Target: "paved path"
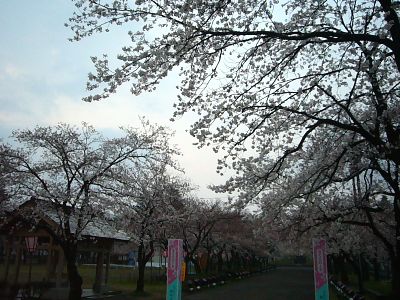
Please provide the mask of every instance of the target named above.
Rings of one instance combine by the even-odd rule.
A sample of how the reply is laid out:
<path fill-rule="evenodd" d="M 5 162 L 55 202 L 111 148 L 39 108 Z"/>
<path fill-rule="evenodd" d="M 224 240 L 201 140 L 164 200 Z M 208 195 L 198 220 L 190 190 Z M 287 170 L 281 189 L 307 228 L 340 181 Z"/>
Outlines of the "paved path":
<path fill-rule="evenodd" d="M 235 281 L 221 287 L 211 288 L 191 294 L 184 294 L 181 300 L 270 300 L 312 300 L 314 297 L 313 274 L 311 268 L 294 268 L 281 268 L 262 275 L 258 275 L 245 279 Z"/>

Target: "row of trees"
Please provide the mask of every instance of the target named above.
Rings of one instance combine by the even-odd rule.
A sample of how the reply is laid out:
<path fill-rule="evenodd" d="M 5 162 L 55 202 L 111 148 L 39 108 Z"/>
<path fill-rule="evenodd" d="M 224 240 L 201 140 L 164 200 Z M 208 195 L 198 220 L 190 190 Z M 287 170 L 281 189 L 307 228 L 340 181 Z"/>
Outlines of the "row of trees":
<path fill-rule="evenodd" d="M 260 204 L 269 220 L 303 232 L 319 226 L 321 235 L 330 236 L 327 227 L 348 226 L 357 231 L 366 231 L 378 241 L 388 254 L 392 263 L 394 295 L 400 296 L 400 121 L 399 117 L 400 77 L 400 4 L 393 0 L 295 1 L 216 0 L 212 1 L 96 1 L 72 0 L 79 9 L 68 21 L 76 40 L 122 25 L 133 25 L 129 33 L 132 43 L 123 47 L 111 69 L 108 58 L 93 59 L 96 71 L 89 75 L 88 87 L 94 93 L 84 99 L 90 101 L 108 98 L 123 82 L 132 81 L 132 92 L 151 91 L 172 69 L 179 69 L 181 80 L 175 114 L 176 117 L 191 111 L 198 112 L 199 117 L 189 132 L 199 140 L 199 146 L 211 144 L 221 153 L 219 171 L 223 172 L 224 168 L 232 168 L 238 173 L 214 190 L 223 192 L 240 191 L 240 206 L 253 201 Z"/>
<path fill-rule="evenodd" d="M 241 213 L 218 203 L 212 203 L 189 197 L 180 197 L 175 192 L 172 205 L 168 196 L 164 198 L 152 197 L 145 201 L 141 201 L 135 211 L 125 210 L 121 219 L 131 236 L 138 246 L 138 271 L 139 275 L 136 290 L 143 291 L 144 287 L 144 277 L 145 267 L 152 257 L 156 249 L 167 251 L 168 238 L 179 238 L 183 240 L 184 258 L 186 265 L 194 266 L 196 274 L 211 273 L 216 274 L 228 271 L 241 270 L 249 267 L 249 263 L 254 263 L 255 258 L 266 257 L 270 255 L 270 248 L 266 238 L 262 236 L 257 236 L 256 220 L 254 216 Z M 166 205 L 170 205 L 169 212 L 165 211 Z M 186 273 L 190 269 L 186 268 Z"/>
<path fill-rule="evenodd" d="M 66 259 L 70 290 L 69 299 L 80 299 L 82 291 L 82 279 L 78 272 L 76 262 L 78 251 L 77 244 L 88 224 L 102 220 L 114 221 L 117 216 L 115 209 L 119 194 L 125 193 L 133 207 L 141 204 L 141 197 L 147 198 L 151 195 L 139 195 L 130 185 L 123 189 L 118 184 L 124 182 L 143 184 L 145 181 L 144 174 L 150 176 L 152 172 L 158 172 L 160 167 L 176 167 L 173 157 L 178 151 L 169 145 L 170 132 L 165 128 L 142 120 L 140 128 L 122 128 L 123 133 L 120 137 L 106 138 L 91 126 L 85 123 L 78 127 L 62 124 L 52 127 L 37 127 L 32 130 L 15 130 L 11 138 L 12 144 L 2 144 L 0 153 L 1 167 L 1 180 L 10 206 L 15 208 L 31 197 L 37 199 L 34 207 L 27 211 L 21 211 L 24 225 L 45 229 L 62 249 Z M 39 222 L 44 215 L 50 215 L 57 223 L 58 227 L 53 227 L 44 222 Z M 147 178 L 152 184 L 154 178 Z M 143 173 L 139 179 L 138 172 Z"/>
<path fill-rule="evenodd" d="M 3 211 L 16 209 L 21 217 L 21 225 L 36 229 L 41 228 L 47 231 L 62 249 L 66 259 L 70 290 L 69 299 L 80 299 L 82 291 L 82 280 L 77 268 L 78 242 L 84 238 L 85 229 L 92 223 L 106 222 L 117 229 L 123 229 L 138 248 L 138 271 L 137 291 L 143 291 L 145 266 L 154 253 L 155 247 L 161 245 L 166 249 L 168 238 L 183 238 L 186 255 L 186 262 L 194 264 L 197 272 L 208 271 L 201 269 L 198 257 L 201 252 L 206 253 L 209 260 L 213 257 L 218 257 L 218 271 L 221 271 L 225 261 L 240 266 L 239 260 L 245 257 L 255 256 L 256 243 L 253 238 L 253 220 L 229 209 L 223 204 L 200 201 L 193 196 L 193 189 L 187 181 L 173 174 L 178 167 L 173 157 L 179 152 L 169 145 L 170 134 L 167 129 L 142 120 L 140 128 L 125 128 L 120 138 L 106 138 L 92 127 L 85 123 L 80 127 L 62 124 L 52 127 L 37 127 L 32 130 L 18 130 L 14 131 L 9 144 L 1 144 L 0 158 L 1 162 L 1 207 Z M 49 216 L 58 223 L 56 228 L 42 221 L 44 216 Z M 34 206 L 19 206 L 31 198 L 35 199 Z M 258 249 L 263 249 L 263 245 L 258 244 Z"/>

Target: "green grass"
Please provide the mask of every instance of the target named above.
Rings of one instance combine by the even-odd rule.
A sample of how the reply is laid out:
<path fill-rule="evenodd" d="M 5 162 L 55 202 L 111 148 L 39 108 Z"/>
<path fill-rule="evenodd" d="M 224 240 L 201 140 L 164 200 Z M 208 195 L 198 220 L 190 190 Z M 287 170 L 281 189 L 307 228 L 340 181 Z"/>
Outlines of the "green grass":
<path fill-rule="evenodd" d="M 39 265 L 35 266 L 32 266 L 31 277 L 31 281 L 42 281 L 44 278 L 44 274 L 46 274 L 46 269 L 45 265 Z M 29 265 L 25 264 L 21 264 L 21 265 L 18 277 L 18 283 L 26 283 L 28 282 L 29 274 Z M 8 277 L 8 282 L 13 282 L 16 273 L 15 266 L 11 265 L 9 270 Z M 4 276 L 4 272 L 5 272 L 3 263 L 0 266 L 0 280 L 3 280 Z"/>
<path fill-rule="evenodd" d="M 334 288 L 330 287 L 329 290 L 329 299 L 332 300 L 342 300 L 337 294 L 337 293 Z"/>
<path fill-rule="evenodd" d="M 391 292 L 392 287 L 390 281 L 378 281 L 371 280 L 364 282 L 365 289 L 366 288 L 374 291 L 385 295 L 389 295 Z"/>
<path fill-rule="evenodd" d="M 108 283 L 106 284 L 112 289 L 121 291 L 125 293 L 134 293 L 136 286 L 136 282 L 138 278 L 138 272 L 137 268 L 124 268 L 126 267 L 119 268 L 113 267 L 109 269 Z M 148 294 L 156 294 L 165 293 L 166 284 L 164 281 L 156 280 L 156 277 L 162 274 L 162 270 L 154 269 L 147 268 L 145 272 L 145 289 L 146 293 L 143 295 L 139 295 L 144 297 Z M 83 266 L 79 266 L 79 271 L 83 279 L 83 288 L 92 288 L 95 278 L 95 266 L 81 265 Z M 102 271 L 105 272 L 105 269 Z"/>
<path fill-rule="evenodd" d="M 382 280 L 378 281 L 371 279 L 363 282 L 363 285 L 364 289 L 368 290 L 385 295 L 389 295 L 391 292 L 391 282 L 386 280 Z M 350 274 L 349 277 L 349 286 L 355 290 L 358 290 L 358 280 L 356 275 L 354 274 Z M 366 292 L 365 291 L 365 295 L 369 300 L 370 295 Z M 372 300 L 375 297 L 371 297 Z"/>
<path fill-rule="evenodd" d="M 145 293 L 139 294 L 135 292 L 138 275 L 136 268 L 114 267 L 110 267 L 109 272 L 108 283 L 107 285 L 113 290 L 121 291 L 130 295 L 134 296 L 134 299 L 146 299 L 150 300 L 157 299 L 164 299 L 165 297 L 166 284 L 164 280 L 160 281 L 155 279 L 161 275 L 162 275 L 163 270 L 153 269 L 147 268 L 145 274 Z M 77 267 L 83 280 L 83 288 L 92 288 L 95 280 L 96 267 L 93 265 L 81 265 Z M 42 281 L 46 272 L 46 265 L 32 265 L 31 281 L 34 282 Z M 23 284 L 28 282 L 29 265 L 23 263 L 20 268 L 18 283 Z M 15 276 L 15 265 L 11 265 L 8 276 L 8 282 L 12 282 Z M 4 265 L 0 264 L 0 280 L 2 280 L 4 275 Z M 63 273 L 63 278 L 67 281 L 67 271 L 65 267 Z M 103 272 L 105 275 L 105 266 Z"/>
<path fill-rule="evenodd" d="M 372 279 L 371 280 L 365 281 L 363 283 L 364 291 L 363 295 L 365 296 L 366 300 L 375 300 L 376 296 L 375 297 L 374 292 L 379 294 L 386 295 L 390 295 L 391 293 L 391 282 L 386 280 L 377 281 Z M 346 285 L 355 291 L 358 291 L 358 282 L 356 274 L 352 273 L 348 275 L 349 281 L 350 282 Z M 331 294 L 336 294 L 334 290 L 334 289 L 331 288 Z"/>

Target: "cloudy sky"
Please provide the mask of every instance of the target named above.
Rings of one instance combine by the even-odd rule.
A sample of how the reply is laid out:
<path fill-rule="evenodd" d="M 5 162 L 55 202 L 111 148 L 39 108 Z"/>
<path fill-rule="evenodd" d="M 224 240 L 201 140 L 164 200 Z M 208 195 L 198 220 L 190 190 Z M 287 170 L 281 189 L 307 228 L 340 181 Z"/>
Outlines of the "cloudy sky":
<path fill-rule="evenodd" d="M 185 176 L 199 187 L 198 196 L 202 198 L 226 198 L 226 195 L 216 194 L 206 188 L 208 184 L 222 183 L 224 179 L 215 173 L 217 156 L 209 149 L 198 149 L 191 144 L 196 141 L 186 131 L 191 123 L 190 115 L 172 124 L 169 120 L 173 113 L 172 105 L 176 98 L 177 78 L 173 76 L 162 82 L 157 91 L 150 94 L 144 94 L 138 97 L 131 95 L 128 87 L 120 89 L 118 93 L 106 101 L 91 103 L 82 102 L 81 98 L 86 95 L 85 89 L 87 73 L 94 70 L 89 57 L 107 53 L 114 56 L 128 39 L 126 31 L 121 28 L 106 34 L 98 35 L 73 44 L 67 40 L 73 35 L 64 25 L 75 9 L 72 3 L 67 0 L 1 0 L 0 21 L 0 102 L 0 138 L 7 138 L 13 129 L 32 127 L 37 124 L 48 125 L 63 122 L 78 124 L 85 121 L 105 132 L 112 133 L 121 125 L 136 125 L 139 116 L 144 116 L 156 123 L 168 126 L 176 132 L 173 143 L 177 144 L 184 155 L 177 159 L 186 171 Z"/>

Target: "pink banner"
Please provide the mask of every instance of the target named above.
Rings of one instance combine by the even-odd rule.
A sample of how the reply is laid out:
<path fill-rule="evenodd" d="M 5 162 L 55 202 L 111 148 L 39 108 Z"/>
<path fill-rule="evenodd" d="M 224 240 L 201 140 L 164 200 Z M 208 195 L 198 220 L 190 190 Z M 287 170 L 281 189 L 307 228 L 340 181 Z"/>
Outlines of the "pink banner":
<path fill-rule="evenodd" d="M 176 240 L 169 240 L 168 249 L 168 256 L 167 277 L 167 281 L 168 285 L 172 284 L 180 275 L 182 260 L 182 240 L 174 239 Z"/>
<path fill-rule="evenodd" d="M 314 239 L 313 242 L 313 252 L 314 268 L 314 272 L 315 286 L 316 290 L 320 289 L 323 286 L 328 282 L 327 260 L 326 257 L 326 241 L 323 239 Z"/>

